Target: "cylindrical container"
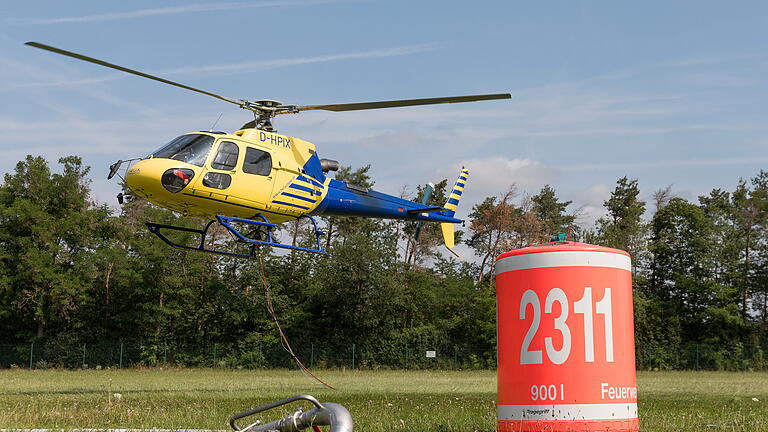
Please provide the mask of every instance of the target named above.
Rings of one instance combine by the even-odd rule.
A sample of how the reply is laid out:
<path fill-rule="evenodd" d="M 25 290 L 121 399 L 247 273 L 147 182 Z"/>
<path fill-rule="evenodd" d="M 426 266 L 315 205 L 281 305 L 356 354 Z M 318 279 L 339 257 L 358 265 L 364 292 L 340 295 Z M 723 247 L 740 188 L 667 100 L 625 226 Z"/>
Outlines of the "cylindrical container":
<path fill-rule="evenodd" d="M 631 257 L 624 251 L 575 242 L 554 242 L 503 253 L 496 260 L 498 334 L 498 402 L 497 431 L 638 431 L 631 268 Z"/>

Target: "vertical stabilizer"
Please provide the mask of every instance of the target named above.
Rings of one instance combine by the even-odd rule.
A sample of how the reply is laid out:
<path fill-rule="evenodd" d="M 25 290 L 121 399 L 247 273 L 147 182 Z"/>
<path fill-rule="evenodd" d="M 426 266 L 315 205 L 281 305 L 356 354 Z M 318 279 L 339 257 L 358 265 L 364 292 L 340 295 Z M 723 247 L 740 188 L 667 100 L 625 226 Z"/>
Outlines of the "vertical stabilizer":
<path fill-rule="evenodd" d="M 454 216 L 456 210 L 459 202 L 463 193 L 464 189 L 469 173 L 469 171 L 463 167 L 462 168 L 458 178 L 455 183 L 453 188 L 444 207 L 448 210 L 448 216 Z"/>
<path fill-rule="evenodd" d="M 468 170 L 462 167 L 461 171 L 444 207 L 447 211 L 447 215 L 453 217 L 457 209 L 460 200 L 463 194 L 467 179 L 469 174 Z M 454 227 L 453 223 L 441 223 L 441 229 L 445 245 L 452 254 L 457 255 L 453 250 L 455 244 Z"/>

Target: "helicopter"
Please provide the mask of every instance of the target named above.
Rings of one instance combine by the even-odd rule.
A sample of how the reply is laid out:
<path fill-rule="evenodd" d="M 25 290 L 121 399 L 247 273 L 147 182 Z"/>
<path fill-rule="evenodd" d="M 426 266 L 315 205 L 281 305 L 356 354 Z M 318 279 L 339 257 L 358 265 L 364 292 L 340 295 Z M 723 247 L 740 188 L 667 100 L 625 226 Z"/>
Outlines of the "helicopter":
<path fill-rule="evenodd" d="M 411 201 L 332 178 L 328 172 L 339 170 L 339 161 L 319 157 L 314 144 L 301 138 L 278 134 L 272 125 L 276 115 L 295 114 L 313 109 L 338 112 L 449 103 L 458 103 L 512 98 L 508 93 L 318 105 L 288 105 L 272 100 L 249 101 L 227 97 L 73 52 L 36 42 L 26 42 L 29 46 L 110 68 L 209 96 L 233 104 L 254 114 L 254 119 L 232 133 L 208 131 L 191 132 L 181 135 L 145 157 L 118 161 L 110 166 L 108 179 L 112 179 L 125 163 L 123 182 L 130 194 L 184 215 L 205 217 L 210 220 L 202 229 L 198 229 L 147 222 L 147 229 L 170 246 L 216 254 L 250 258 L 255 256 L 259 245 L 317 253 L 327 253 L 321 246 L 320 238 L 324 233 L 319 229 L 315 216 L 354 216 L 419 221 L 418 231 L 424 222 L 440 222 L 444 245 L 455 255 L 454 224 L 464 222 L 454 216 L 470 172 L 463 166 L 443 207 L 427 205 L 432 184 L 425 186 L 422 202 Z M 275 239 L 274 230 L 280 223 L 308 218 L 314 229 L 317 247 L 305 247 L 281 243 Z M 208 231 L 215 224 L 223 226 L 237 239 L 249 246 L 247 253 L 218 250 L 206 246 Z M 174 242 L 165 234 L 172 231 L 199 235 L 199 243 L 191 245 Z M 117 199 L 122 204 L 125 196 L 122 192 Z M 250 227 L 247 233 L 242 227 Z"/>

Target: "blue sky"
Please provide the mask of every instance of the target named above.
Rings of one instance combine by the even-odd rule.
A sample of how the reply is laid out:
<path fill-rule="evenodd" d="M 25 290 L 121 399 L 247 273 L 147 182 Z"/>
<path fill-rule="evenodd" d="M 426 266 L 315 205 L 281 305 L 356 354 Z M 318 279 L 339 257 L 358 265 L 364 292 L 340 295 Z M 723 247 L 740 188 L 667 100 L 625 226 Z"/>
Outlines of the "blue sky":
<path fill-rule="evenodd" d="M 79 154 L 93 167 L 93 189 L 99 199 L 113 204 L 118 185 L 105 179 L 108 163 L 148 153 L 182 132 L 209 128 L 222 113 L 217 129 L 234 130 L 250 119 L 249 113 L 215 99 L 24 46 L 23 41 L 35 40 L 155 74 L 227 96 L 252 100 L 274 99 L 299 105 L 505 92 L 513 93 L 513 100 L 345 113 L 311 112 L 277 118 L 278 131 L 314 142 L 320 155 L 356 166 L 370 163 L 379 190 L 395 194 L 414 190 L 417 184 L 449 177 L 451 183 L 463 164 L 473 171 L 460 209 L 465 213 L 483 197 L 501 194 L 513 182 L 521 192 L 535 193 L 547 182 L 582 211 L 584 223 L 593 221 L 620 176 L 638 177 L 644 199 L 671 183 L 677 195 L 692 199 L 716 187 L 732 189 L 740 177 L 749 177 L 768 167 L 768 81 L 768 2 L 510 2 L 281 0 L 224 2 L 7 1 L 0 3 L 0 143 L 0 173 L 8 172 L 26 154 L 40 154 L 52 161 L 65 154 Z"/>

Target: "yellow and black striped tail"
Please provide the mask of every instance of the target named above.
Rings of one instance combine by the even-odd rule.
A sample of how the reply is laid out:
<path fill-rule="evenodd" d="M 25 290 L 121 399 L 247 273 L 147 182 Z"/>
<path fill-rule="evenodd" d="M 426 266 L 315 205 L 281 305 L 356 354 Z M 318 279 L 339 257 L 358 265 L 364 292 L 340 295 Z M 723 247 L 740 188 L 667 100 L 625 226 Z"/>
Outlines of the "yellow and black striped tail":
<path fill-rule="evenodd" d="M 449 196 L 444 208 L 448 210 L 448 216 L 454 216 L 455 213 L 460 200 L 463 194 L 465 185 L 470 171 L 462 167 L 460 174 Z"/>
<path fill-rule="evenodd" d="M 444 207 L 447 211 L 448 216 L 454 216 L 463 193 L 469 173 L 469 171 L 463 167 Z M 441 229 L 446 247 L 453 253 L 456 254 L 452 250 L 455 244 L 454 235 L 454 227 L 453 223 L 441 223 Z"/>

